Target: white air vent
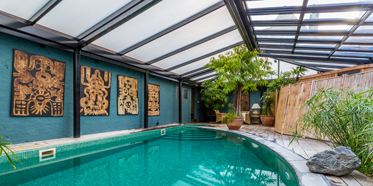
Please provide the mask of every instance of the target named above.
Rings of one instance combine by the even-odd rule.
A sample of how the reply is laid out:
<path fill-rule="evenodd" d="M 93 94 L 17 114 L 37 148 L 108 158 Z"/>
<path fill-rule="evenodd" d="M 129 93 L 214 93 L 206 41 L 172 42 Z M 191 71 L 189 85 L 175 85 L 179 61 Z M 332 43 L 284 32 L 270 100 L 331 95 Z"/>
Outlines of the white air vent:
<path fill-rule="evenodd" d="M 56 148 L 50 148 L 52 149 L 39 150 L 39 160 L 40 162 L 43 161 L 54 159 L 56 158 Z"/>
<path fill-rule="evenodd" d="M 166 134 L 166 130 L 165 129 L 161 129 L 161 135 L 165 135 Z"/>

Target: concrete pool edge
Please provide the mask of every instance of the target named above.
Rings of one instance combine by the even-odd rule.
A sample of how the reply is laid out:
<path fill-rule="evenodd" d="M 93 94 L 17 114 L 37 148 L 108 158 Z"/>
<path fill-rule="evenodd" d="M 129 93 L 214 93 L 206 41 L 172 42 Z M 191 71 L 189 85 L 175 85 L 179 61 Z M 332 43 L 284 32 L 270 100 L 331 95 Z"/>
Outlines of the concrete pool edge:
<path fill-rule="evenodd" d="M 330 186 L 330 184 L 323 174 L 318 174 L 310 172 L 306 164 L 307 160 L 295 153 L 271 141 L 265 139 L 261 137 L 250 134 L 245 132 L 225 129 L 221 129 L 212 127 L 197 127 L 200 129 L 219 131 L 238 135 L 252 140 L 262 145 L 270 150 L 275 153 L 288 163 L 297 175 L 298 181 L 300 186 Z"/>

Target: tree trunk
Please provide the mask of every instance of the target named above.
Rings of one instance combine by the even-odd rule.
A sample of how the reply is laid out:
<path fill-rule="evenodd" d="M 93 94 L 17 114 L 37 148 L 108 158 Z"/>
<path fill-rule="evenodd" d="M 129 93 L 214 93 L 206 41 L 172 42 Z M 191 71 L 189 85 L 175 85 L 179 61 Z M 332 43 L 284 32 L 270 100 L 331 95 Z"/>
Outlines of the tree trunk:
<path fill-rule="evenodd" d="M 235 90 L 234 95 L 233 110 L 234 114 L 240 117 L 241 117 L 241 98 L 242 90 L 242 86 L 240 83 Z"/>

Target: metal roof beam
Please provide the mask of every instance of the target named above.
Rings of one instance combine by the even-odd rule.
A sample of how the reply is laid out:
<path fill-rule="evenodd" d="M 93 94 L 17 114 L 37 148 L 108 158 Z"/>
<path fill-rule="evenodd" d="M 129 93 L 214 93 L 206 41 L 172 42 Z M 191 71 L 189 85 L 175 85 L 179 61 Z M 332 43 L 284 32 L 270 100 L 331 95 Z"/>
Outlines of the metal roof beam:
<path fill-rule="evenodd" d="M 351 66 L 335 65 L 319 64 L 308 64 L 300 63 L 302 64 L 309 67 L 314 67 L 329 68 L 337 68 L 341 69 L 351 67 Z"/>
<path fill-rule="evenodd" d="M 291 54 L 299 55 L 303 55 L 320 56 L 324 56 L 328 57 L 330 56 L 329 53 L 317 53 L 317 51 L 313 52 L 295 52 L 293 53 L 292 51 L 276 50 L 262 50 L 266 53 L 270 53 L 283 54 L 288 54 L 293 55 Z M 370 58 L 365 56 L 359 56 L 346 54 L 342 56 L 336 56 L 334 57 L 339 57 L 356 58 Z"/>
<path fill-rule="evenodd" d="M 190 76 L 184 76 L 187 77 L 190 79 L 195 78 L 199 76 L 202 76 L 208 74 L 212 72 L 213 72 L 215 71 L 211 69 L 207 69 L 205 70 L 195 74 L 193 74 Z"/>
<path fill-rule="evenodd" d="M 258 35 L 291 35 L 312 36 L 344 36 L 350 33 L 348 32 L 350 31 L 337 31 L 339 30 L 333 31 L 300 31 L 299 34 L 296 30 L 293 31 L 275 30 L 260 30 L 255 32 Z M 373 33 L 355 33 L 350 36 L 364 36 L 369 37 L 373 36 Z"/>
<path fill-rule="evenodd" d="M 364 10 L 368 10 L 372 8 L 373 4 L 367 2 L 365 3 L 346 3 L 342 4 L 322 5 L 315 5 L 306 7 L 306 9 L 303 9 L 302 6 L 279 7 L 267 8 L 261 8 L 249 9 L 248 8 L 247 13 L 251 15 L 259 15 L 278 14 L 301 13 L 303 12 L 308 13 L 312 13 L 319 12 L 317 13 L 326 12 L 344 12 L 349 11 Z"/>
<path fill-rule="evenodd" d="M 28 20 L 28 24 L 32 26 L 33 25 L 34 25 L 48 13 L 63 0 L 50 0 L 38 11 Z"/>
<path fill-rule="evenodd" d="M 196 20 L 220 8 L 224 6 L 225 5 L 224 2 L 221 1 L 198 13 L 176 24 L 169 27 L 164 30 L 153 35 L 119 52 L 118 54 L 123 55 L 144 45 L 150 42 L 179 28 Z"/>
<path fill-rule="evenodd" d="M 204 67 L 201 67 L 196 69 L 183 73 L 184 74 L 180 74 L 180 76 L 186 76 L 190 74 L 192 74 L 196 72 L 200 71 L 207 68 Z"/>
<path fill-rule="evenodd" d="M 334 62 L 338 62 L 357 63 L 372 63 L 373 61 L 369 59 L 356 59 L 338 58 L 319 57 L 303 56 L 287 55 L 269 54 L 260 54 L 261 57 L 280 58 L 289 59 L 304 60 L 321 61 Z"/>
<path fill-rule="evenodd" d="M 354 25 L 359 23 L 359 20 L 353 19 L 315 19 L 311 20 L 304 20 L 301 22 L 297 20 L 270 20 L 256 21 L 252 21 L 252 23 L 250 23 L 254 26 L 298 26 L 317 25 Z M 361 23 L 364 25 L 372 25 L 373 23 L 368 22 L 366 23 Z M 291 13 L 293 12 L 288 12 Z"/>
<path fill-rule="evenodd" d="M 242 0 L 224 0 L 224 1 L 231 16 L 236 26 L 239 31 L 242 38 L 248 49 L 251 51 L 257 48 L 257 45 L 254 36 L 253 31 L 247 18 L 247 16 L 245 8 L 243 7 Z"/>
<path fill-rule="evenodd" d="M 192 81 L 198 82 L 199 81 L 213 77 L 217 76 L 217 74 L 212 74 L 214 75 L 211 75 L 204 77 L 193 80 Z"/>
<path fill-rule="evenodd" d="M 221 36 L 236 29 L 236 26 L 231 26 L 233 27 L 230 27 L 221 31 L 211 35 L 207 37 L 192 43 L 179 49 L 175 50 L 171 52 L 161 56 L 146 63 L 147 64 L 152 64 L 162 60 L 171 56 L 179 53 L 194 47 L 208 41 L 220 36 Z"/>
<path fill-rule="evenodd" d="M 271 49 L 290 49 L 294 48 L 290 45 L 272 45 L 262 44 L 258 46 L 260 47 L 262 51 L 267 51 L 266 48 Z M 301 50 L 318 51 L 316 50 L 323 51 L 331 51 L 334 49 L 330 47 L 321 47 L 323 46 L 315 47 L 300 47 L 298 46 L 294 49 L 297 50 Z M 358 52 L 369 53 L 373 53 L 373 51 L 371 50 L 357 50 L 339 49 L 336 51 L 347 52 Z"/>
<path fill-rule="evenodd" d="M 340 44 L 337 45 L 334 49 L 329 55 L 329 57 L 333 56 L 333 55 L 336 51 L 337 50 L 342 46 L 351 35 L 353 35 L 354 32 L 358 29 L 360 25 L 364 23 L 366 19 L 368 19 L 373 12 L 372 8 L 370 11 L 365 12 L 365 14 L 361 17 L 359 22 L 358 24 L 353 26 L 350 30 L 347 36 L 344 37 L 340 43 Z"/>
<path fill-rule="evenodd" d="M 225 51 L 233 48 L 240 45 L 244 44 L 244 42 L 242 41 L 239 42 L 220 49 L 209 53 L 196 58 L 182 63 L 174 66 L 167 69 L 165 70 L 170 71 L 171 71 L 182 67 L 195 62 L 203 59 L 206 58 L 210 57 L 214 55 Z"/>
<path fill-rule="evenodd" d="M 301 39 L 303 40 L 298 40 L 297 43 L 317 44 L 340 44 L 340 41 L 338 40 L 322 40 L 324 39 L 318 40 L 312 40 Z M 294 43 L 295 41 L 294 39 L 290 39 L 272 38 L 258 38 L 258 42 L 278 43 Z M 343 44 L 348 45 L 371 45 L 373 44 L 366 42 L 368 43 L 354 42 L 346 42 Z"/>
<path fill-rule="evenodd" d="M 82 34 L 78 36 L 78 39 L 80 39 L 79 45 L 80 47 L 84 47 L 103 36 L 113 30 L 145 11 L 160 2 L 162 0 L 134 0 L 129 3 L 118 10 L 86 31 Z"/>
<path fill-rule="evenodd" d="M 206 79 L 203 79 L 195 82 L 199 83 L 203 83 L 204 81 L 211 80 L 213 81 L 218 78 L 218 76 L 214 76 L 214 77 Z M 203 81 L 202 82 L 202 80 L 203 80 Z"/>
<path fill-rule="evenodd" d="M 313 70 L 323 72 L 326 70 L 319 68 L 306 65 L 303 64 L 298 62 L 290 61 L 287 60 L 282 58 L 274 58 L 276 59 L 280 61 L 281 61 L 291 64 L 307 68 Z"/>

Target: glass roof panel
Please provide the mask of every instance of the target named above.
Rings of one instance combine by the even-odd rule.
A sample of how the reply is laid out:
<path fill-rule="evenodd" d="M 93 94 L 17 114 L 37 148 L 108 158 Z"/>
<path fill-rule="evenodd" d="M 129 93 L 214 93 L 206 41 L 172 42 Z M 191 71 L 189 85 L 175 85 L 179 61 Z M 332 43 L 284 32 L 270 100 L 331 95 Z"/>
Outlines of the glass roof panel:
<path fill-rule="evenodd" d="M 326 48 L 333 48 L 337 45 L 335 44 L 314 44 L 302 43 L 298 43 L 297 42 L 296 47 L 313 47 L 317 48 L 321 47 Z"/>
<path fill-rule="evenodd" d="M 254 26 L 254 30 L 297 30 L 297 26 Z"/>
<path fill-rule="evenodd" d="M 149 9 L 100 38 L 93 43 L 99 46 L 109 49 L 113 51 L 118 52 L 131 46 L 163 30 L 205 9 L 215 4 L 221 0 L 193 0 L 183 1 L 167 0 L 163 0 Z"/>
<path fill-rule="evenodd" d="M 361 27 L 360 25 L 354 33 L 372 33 L 373 35 L 373 26 L 362 25 Z"/>
<path fill-rule="evenodd" d="M 325 12 L 319 13 L 306 13 L 304 17 L 304 21 L 310 20 L 335 19 L 360 19 L 360 17 L 366 12 L 364 11 L 350 11 L 346 12 L 329 12 L 323 13 Z M 326 2 L 328 2 L 327 0 Z"/>
<path fill-rule="evenodd" d="M 203 67 L 205 64 L 209 63 L 210 59 L 213 57 L 217 58 L 219 55 L 223 55 L 229 51 L 233 51 L 230 49 L 223 52 L 217 54 L 200 60 L 195 62 L 182 67 L 171 71 L 172 72 L 178 74 L 182 74 L 186 72 L 191 71 L 198 68 Z"/>
<path fill-rule="evenodd" d="M 0 10 L 7 13 L 17 16 L 24 19 L 28 20 L 44 6 L 49 0 L 32 0 L 27 1 L 23 0 L 0 0 Z"/>
<path fill-rule="evenodd" d="M 175 55 L 169 57 L 158 62 L 152 65 L 157 66 L 165 69 L 179 64 L 196 58 L 228 46 L 236 43 L 242 41 L 242 40 L 241 36 L 237 30 L 230 32 L 214 39 L 184 51 Z"/>
<path fill-rule="evenodd" d="M 193 80 L 200 79 L 201 78 L 209 76 L 216 74 L 216 72 L 213 72 L 200 76 L 192 78 L 190 79 Z"/>
<path fill-rule="evenodd" d="M 296 53 L 309 53 L 324 54 L 329 54 L 330 51 L 326 50 L 305 50 L 297 49 L 293 51 Z"/>
<path fill-rule="evenodd" d="M 308 6 L 315 5 L 329 4 L 333 4 L 350 3 L 361 3 L 365 2 L 365 3 L 369 2 L 373 2 L 373 0 L 309 0 L 308 5 Z"/>
<path fill-rule="evenodd" d="M 260 1 L 246 1 L 247 6 L 249 9 L 258 8 L 276 7 L 293 6 L 302 6 L 303 2 L 303 0 L 280 0 L 282 1 L 276 0 L 262 0 Z"/>
<path fill-rule="evenodd" d="M 104 0 L 106 1 L 98 0 L 63 0 L 45 16 L 37 23 L 41 25 L 75 37 L 82 33 L 119 9 L 131 1 L 132 0 Z M 68 13 L 66 12 L 68 9 Z"/>
<path fill-rule="evenodd" d="M 354 26 L 352 25 L 330 25 L 326 26 L 326 25 L 321 26 L 315 25 L 311 25 L 313 26 L 301 26 L 301 31 L 316 31 L 314 32 L 321 31 L 348 31 Z"/>
<path fill-rule="evenodd" d="M 337 51 L 332 55 L 335 56 L 345 56 L 360 57 L 366 57 L 370 58 L 373 57 L 373 53 L 369 53 L 355 52 L 345 52 Z"/>
<path fill-rule="evenodd" d="M 373 51 L 373 45 L 343 45 L 338 49 L 343 50 L 360 50 Z"/>
<path fill-rule="evenodd" d="M 369 18 L 364 21 L 366 22 L 373 22 L 373 14 L 371 14 L 370 17 L 367 17 Z"/>
<path fill-rule="evenodd" d="M 297 39 L 302 40 L 340 40 L 345 36 L 299 36 L 299 38 Z"/>
<path fill-rule="evenodd" d="M 373 43 L 373 37 L 363 36 L 351 36 L 346 40 L 347 44 L 349 42 L 364 43 Z"/>
<path fill-rule="evenodd" d="M 252 21 L 259 21 L 276 20 L 280 18 L 282 19 L 280 20 L 299 20 L 299 18 L 300 14 L 273 14 L 269 15 L 254 15 L 250 16 Z"/>
<path fill-rule="evenodd" d="M 259 38 L 273 38 L 288 39 L 295 39 L 295 36 L 283 35 L 256 35 L 258 39 Z"/>
<path fill-rule="evenodd" d="M 260 42 L 257 44 L 262 45 L 291 45 L 292 47 L 293 43 L 278 43 L 264 42 Z"/>
<path fill-rule="evenodd" d="M 234 26 L 234 23 L 226 7 L 223 7 L 207 15 L 180 28 L 157 39 L 141 47 L 126 54 L 126 55 L 139 60 L 146 62 L 161 56 L 206 37 L 229 27 Z"/>

